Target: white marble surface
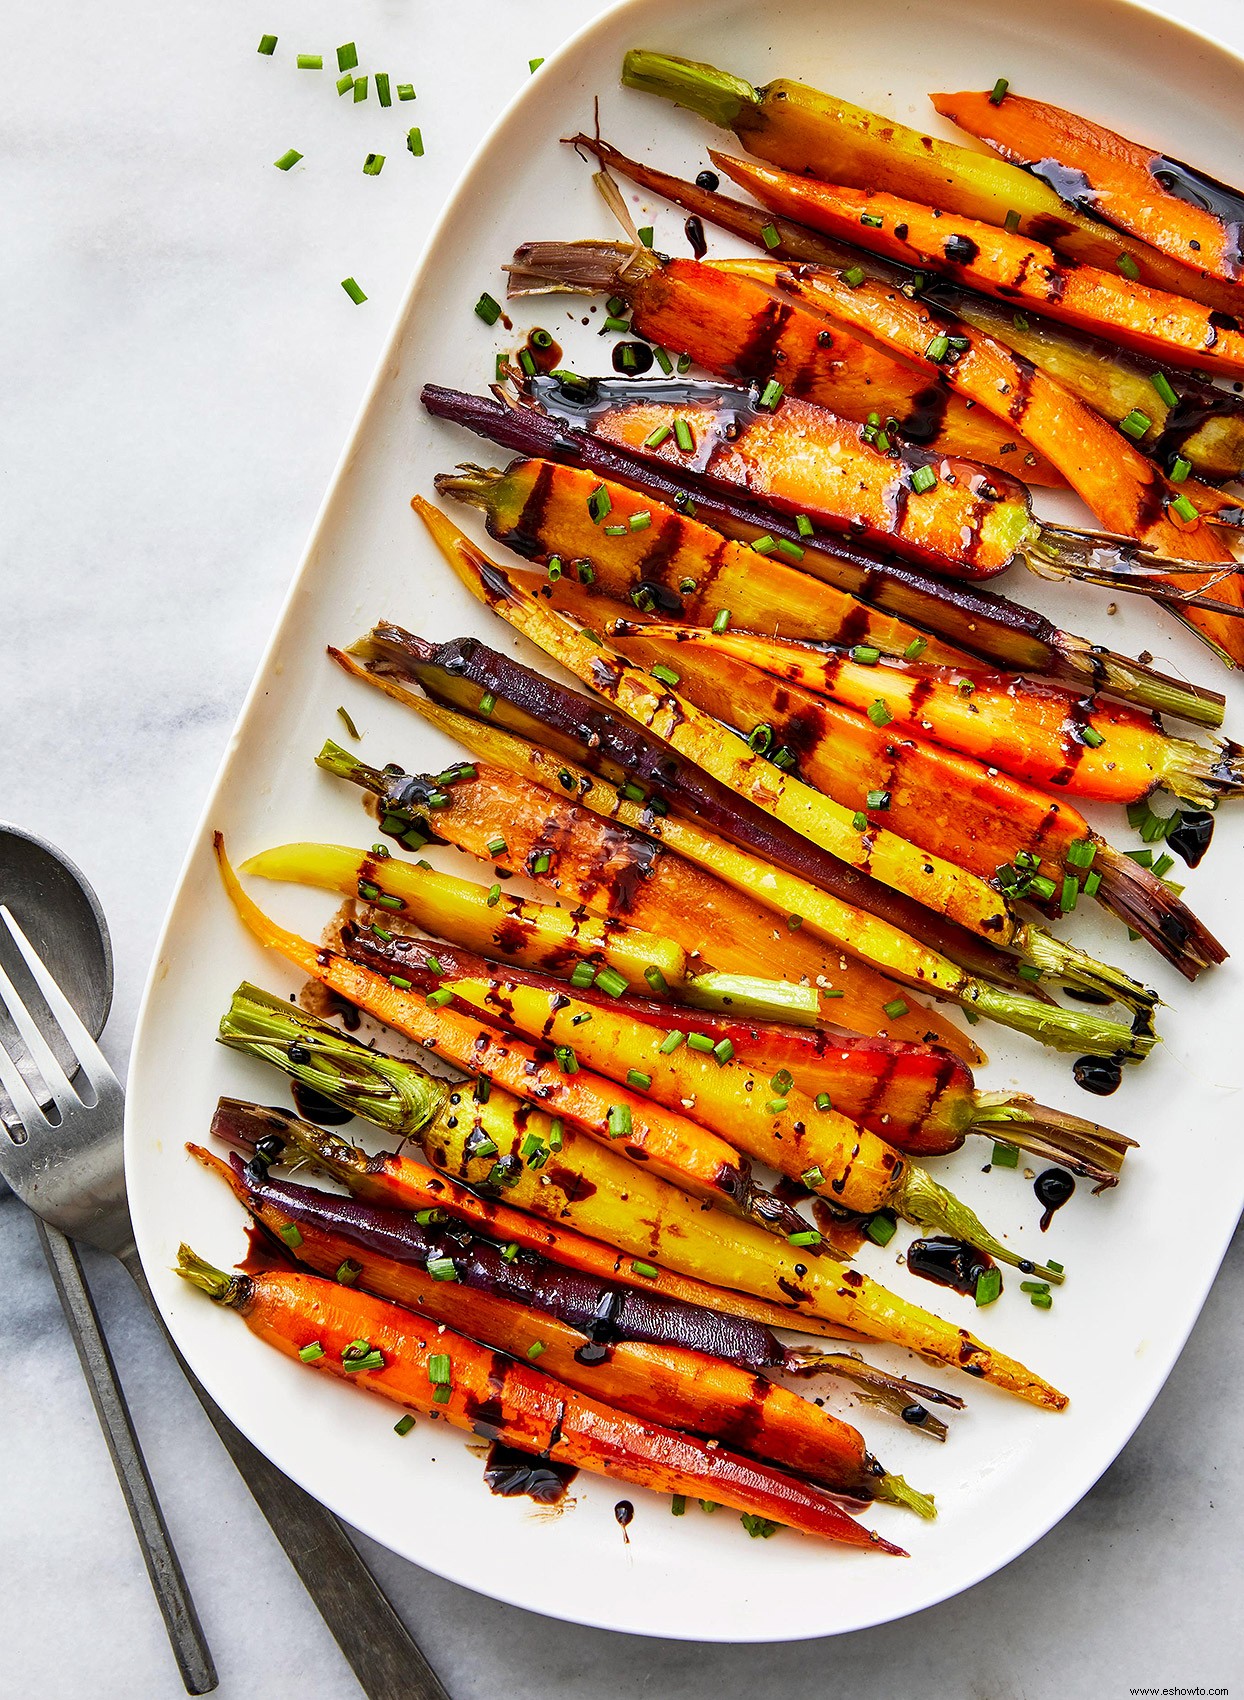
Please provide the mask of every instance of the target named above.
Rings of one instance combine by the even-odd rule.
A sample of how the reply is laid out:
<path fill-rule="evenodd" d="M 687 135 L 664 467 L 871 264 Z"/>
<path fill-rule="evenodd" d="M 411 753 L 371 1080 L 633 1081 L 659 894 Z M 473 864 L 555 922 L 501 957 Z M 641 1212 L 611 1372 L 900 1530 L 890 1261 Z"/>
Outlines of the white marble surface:
<path fill-rule="evenodd" d="M 528 69 L 596 8 L 590 0 L 463 0 L 451 9 L 382 0 L 99 6 L 49 0 L 5 16 L 6 84 L 0 111 L 4 375 L 0 430 L 0 704 L 0 813 L 60 841 L 94 880 L 112 921 L 119 982 L 107 1048 L 123 1064 L 149 952 L 199 805 L 428 224 L 480 133 Z M 1238 1442 L 1244 1240 L 1239 1234 L 1203 1317 L 1156 1408 L 1094 1492 L 1038 1547 L 970 1594 L 906 1622 L 834 1641 L 742 1650 L 634 1640 L 557 1624 L 484 1600 L 370 1548 L 367 1553 L 454 1695 L 532 1700 L 851 1693 L 858 1700 L 1057 1700 L 1168 1685 L 1224 1691 L 1244 1684 L 1238 1624 L 1244 1485 Z M 0 1200 L 0 1422 L 0 1696 L 170 1698 L 181 1691 L 97 1427 L 29 1223 L 11 1197 Z M 350 1700 L 358 1689 L 117 1268 L 90 1267 L 158 1486 L 215 1652 L 226 1700 L 297 1693 L 301 1700 Z M 363 64 L 418 86 L 415 106 L 359 109 L 335 97 L 333 47 L 355 37 Z M 1169 11 L 1244 48 L 1240 0 L 1168 0 Z M 408 124 L 421 124 L 428 154 L 416 162 L 402 148 Z M 269 163 L 293 145 L 307 160 L 286 177 Z M 294 71 L 296 51 L 324 52 L 324 73 Z M 338 287 L 350 273 L 371 297 L 356 309 Z M 379 179 L 360 174 L 369 150 L 390 156 Z M 281 38 L 272 61 L 254 52 L 263 31 Z M 1180 1222 L 1154 1256 L 1176 1257 Z"/>

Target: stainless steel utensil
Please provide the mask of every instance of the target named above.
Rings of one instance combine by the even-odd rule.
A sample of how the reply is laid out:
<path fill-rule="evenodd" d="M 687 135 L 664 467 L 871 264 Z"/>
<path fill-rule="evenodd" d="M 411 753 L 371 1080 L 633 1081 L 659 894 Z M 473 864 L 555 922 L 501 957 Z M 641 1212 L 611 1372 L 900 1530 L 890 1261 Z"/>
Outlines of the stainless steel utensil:
<path fill-rule="evenodd" d="M 119 1257 L 147 1297 L 161 1324 L 134 1243 L 126 1198 L 122 1157 L 122 1090 L 102 1054 L 8 910 L 0 905 L 0 922 L 14 941 L 86 1084 L 81 1096 L 0 970 L 0 990 L 52 1096 L 60 1120 L 52 1122 L 1 1047 L 0 1082 L 13 1100 L 27 1136 L 21 1144 L 0 1135 L 0 1174 L 27 1203 L 54 1225 Z M 184 1372 L 354 1671 L 370 1700 L 449 1700 L 441 1684 L 335 1517 L 264 1458 L 222 1413 L 177 1353 Z"/>
<path fill-rule="evenodd" d="M 217 1687 L 217 1674 L 182 1570 L 166 1526 L 74 1242 L 36 1214 L 37 1231 L 113 1464 L 186 1691 L 197 1696 Z M 56 977 L 93 1038 L 102 1031 L 111 1004 L 112 960 L 108 931 L 96 895 L 78 869 L 50 846 L 17 828 L 0 825 L 0 902 L 19 904 L 24 925 L 56 967 Z M 52 1048 L 63 1068 L 73 1067 L 73 1056 L 56 1029 Z M 0 1113 L 0 1139 L 22 1136 L 26 1130 Z M 24 1063 L 30 1055 L 20 1041 L 13 1048 Z"/>

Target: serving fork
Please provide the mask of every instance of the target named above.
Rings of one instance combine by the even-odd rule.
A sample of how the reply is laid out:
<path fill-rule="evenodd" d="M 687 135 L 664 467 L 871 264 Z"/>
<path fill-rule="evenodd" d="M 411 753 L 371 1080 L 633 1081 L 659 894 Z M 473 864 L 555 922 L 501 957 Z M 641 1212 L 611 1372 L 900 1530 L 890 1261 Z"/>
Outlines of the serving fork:
<path fill-rule="evenodd" d="M 56 1117 L 50 1116 L 0 1039 L 0 1080 L 21 1126 L 17 1133 L 0 1128 L 0 1176 L 38 1216 L 70 1237 L 112 1254 L 125 1265 L 164 1328 L 136 1249 L 126 1196 L 122 1147 L 124 1093 L 102 1053 L 7 907 L 0 906 L 0 917 L 76 1065 L 72 1079 L 58 1061 L 43 1032 L 0 963 L 0 998 L 46 1090 Z M 169 1335 L 169 1342 L 196 1394 L 345 1655 L 369 1700 L 448 1700 L 445 1690 L 335 1517 L 263 1457 L 220 1410 L 186 1364 Z"/>

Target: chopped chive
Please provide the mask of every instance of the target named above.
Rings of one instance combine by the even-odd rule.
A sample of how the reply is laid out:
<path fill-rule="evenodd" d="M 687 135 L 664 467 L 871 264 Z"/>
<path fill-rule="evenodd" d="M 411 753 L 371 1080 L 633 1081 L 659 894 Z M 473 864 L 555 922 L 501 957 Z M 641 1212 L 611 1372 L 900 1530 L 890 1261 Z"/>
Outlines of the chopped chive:
<path fill-rule="evenodd" d="M 1010 87 L 1007 79 L 1000 77 L 995 83 L 989 96 L 990 104 L 1000 105 Z"/>
<path fill-rule="evenodd" d="M 1048 1292 L 1030 1294 L 1030 1302 L 1033 1307 L 1045 1310 L 1052 1309 L 1052 1295 Z"/>
<path fill-rule="evenodd" d="M 879 729 L 892 722 L 893 716 L 885 702 L 881 699 L 876 699 L 867 710 L 868 719 Z"/>
<path fill-rule="evenodd" d="M 1017 1148 L 1011 1145 L 994 1142 L 990 1161 L 992 1166 L 1002 1168 L 1018 1168 L 1019 1152 Z"/>
<path fill-rule="evenodd" d="M 406 1436 L 415 1425 L 415 1416 L 408 1412 L 401 1417 L 394 1426 L 393 1432 L 399 1436 Z"/>
<path fill-rule="evenodd" d="M 363 171 L 365 175 L 377 176 L 382 171 L 386 156 L 382 154 L 368 153 L 363 164 Z"/>
<path fill-rule="evenodd" d="M 1178 405 L 1178 397 L 1165 373 L 1158 371 L 1151 375 L 1150 382 L 1161 400 L 1168 408 L 1173 409 Z"/>
<path fill-rule="evenodd" d="M 702 1053 L 711 1053 L 714 1048 L 714 1042 L 709 1035 L 697 1033 L 689 1033 L 686 1041 L 689 1049 Z"/>
<path fill-rule="evenodd" d="M 841 274 L 841 281 L 851 288 L 857 288 L 863 283 L 865 276 L 863 269 L 857 266 L 848 269 Z"/>
<path fill-rule="evenodd" d="M 1066 859 L 1070 866 L 1078 868 L 1086 869 L 1092 866 L 1096 853 L 1096 846 L 1091 839 L 1075 839 L 1067 846 Z"/>
<path fill-rule="evenodd" d="M 916 468 L 912 473 L 911 482 L 912 489 L 918 493 L 926 492 L 935 486 L 938 481 L 937 476 L 932 467 L 927 465 L 923 465 Z"/>
<path fill-rule="evenodd" d="M 679 416 L 674 419 L 674 431 L 677 444 L 680 450 L 684 452 L 691 452 L 695 446 L 694 437 L 689 424 L 685 418 Z"/>
<path fill-rule="evenodd" d="M 784 386 L 775 379 L 770 379 L 766 384 L 759 397 L 759 405 L 768 410 L 775 409 L 784 392 Z"/>
<path fill-rule="evenodd" d="M 1024 963 L 1019 965 L 1017 972 L 1020 978 L 1035 982 L 1040 980 L 1041 976 L 1041 970 L 1037 967 L 1031 964 Z"/>
<path fill-rule="evenodd" d="M 1152 871 L 1156 877 L 1163 878 L 1174 865 L 1174 858 L 1164 851 L 1153 863 Z"/>
<path fill-rule="evenodd" d="M 767 556 L 775 552 L 778 546 L 776 540 L 767 533 L 760 537 L 752 540 L 749 546 L 753 551 L 763 556 Z"/>
<path fill-rule="evenodd" d="M 357 68 L 359 62 L 355 42 L 350 42 L 339 47 L 336 51 L 338 70 L 343 72 Z"/>
<path fill-rule="evenodd" d="M 653 355 L 665 376 L 669 376 L 673 374 L 674 366 L 669 354 L 664 348 L 658 346 L 653 349 Z"/>
<path fill-rule="evenodd" d="M 753 728 L 747 739 L 748 748 L 754 753 L 764 755 L 771 746 L 773 737 L 772 729 L 767 723 L 761 723 Z"/>
<path fill-rule="evenodd" d="M 910 661 L 918 659 L 927 648 L 927 640 L 923 637 L 917 637 L 906 646 L 903 652 L 903 658 Z"/>
<path fill-rule="evenodd" d="M 629 516 L 628 523 L 631 530 L 636 531 L 647 529 L 651 526 L 652 519 L 650 510 L 641 510 Z"/>
<path fill-rule="evenodd" d="M 323 70 L 323 60 L 322 55 L 314 54 L 299 54 L 296 58 L 296 66 L 300 69 L 306 69 Z"/>
<path fill-rule="evenodd" d="M 628 527 L 620 524 L 613 524 L 604 526 L 604 535 L 614 537 L 620 537 L 628 535 Z"/>
<path fill-rule="evenodd" d="M 896 1231 L 896 1222 L 891 1216 L 883 1213 L 872 1216 L 867 1224 L 865 1230 L 867 1237 L 880 1246 L 886 1246 L 892 1239 Z"/>
<path fill-rule="evenodd" d="M 269 56 L 273 55 L 278 39 L 276 35 L 266 34 L 261 37 L 257 51 L 262 55 Z"/>
<path fill-rule="evenodd" d="M 682 1030 L 672 1029 L 665 1036 L 659 1048 L 661 1054 L 672 1055 L 686 1040 L 686 1035 Z"/>
<path fill-rule="evenodd" d="M 669 991 L 668 983 L 662 971 L 656 965 L 651 965 L 644 970 L 644 978 L 651 990 L 659 995 Z"/>
<path fill-rule="evenodd" d="M 776 1072 L 771 1078 L 769 1083 L 772 1090 L 784 1095 L 790 1092 L 794 1084 L 793 1075 L 787 1070 L 783 1069 Z"/>
<path fill-rule="evenodd" d="M 274 162 L 276 168 L 282 171 L 288 171 L 303 158 L 303 154 L 292 148 L 287 151 Z"/>
<path fill-rule="evenodd" d="M 884 222 L 881 217 L 873 214 L 862 214 L 860 218 L 861 225 L 876 228 L 882 228 Z"/>
<path fill-rule="evenodd" d="M 501 1255 L 504 1261 L 511 1264 L 518 1258 L 520 1248 L 516 1242 L 509 1242 L 502 1248 Z"/>
<path fill-rule="evenodd" d="M 325 1351 L 321 1343 L 316 1341 L 310 1343 L 299 1350 L 298 1356 L 305 1364 L 317 1361 L 325 1355 Z"/>
<path fill-rule="evenodd" d="M 776 542 L 776 549 L 788 559 L 798 562 L 803 560 L 806 552 L 803 547 L 799 545 L 792 540 L 780 537 Z"/>
<path fill-rule="evenodd" d="M 439 959 L 434 955 L 429 954 L 426 958 L 426 965 L 431 972 L 439 978 L 443 978 L 445 972 Z"/>
<path fill-rule="evenodd" d="M 1083 891 L 1087 897 L 1096 897 L 1102 882 L 1102 876 L 1099 871 L 1093 870 L 1087 876 L 1084 882 Z"/>
<path fill-rule="evenodd" d="M 1172 466 L 1169 475 L 1172 482 L 1178 484 L 1186 481 L 1191 471 L 1191 463 L 1183 457 L 1177 457 Z"/>
<path fill-rule="evenodd" d="M 384 1368 L 385 1362 L 382 1353 L 378 1350 L 372 1350 L 363 1355 L 352 1355 L 348 1357 L 343 1356 L 342 1363 L 343 1370 L 348 1373 L 355 1373 L 378 1370 Z"/>
<path fill-rule="evenodd" d="M 395 91 L 399 101 L 410 101 L 416 99 L 416 94 L 412 84 L 396 84 Z"/>
<path fill-rule="evenodd" d="M 1151 868 L 1154 858 L 1152 850 L 1144 849 L 1140 850 L 1123 851 L 1123 855 L 1145 868 Z"/>
<path fill-rule="evenodd" d="M 1141 439 L 1151 427 L 1153 422 L 1149 416 L 1139 409 L 1132 409 L 1119 423 L 1119 429 L 1133 439 Z"/>
<path fill-rule="evenodd" d="M 553 1056 L 561 1072 L 568 1074 L 573 1074 L 579 1072 L 579 1066 L 576 1054 L 570 1046 L 560 1045 L 553 1048 Z"/>
<path fill-rule="evenodd" d="M 1133 282 L 1140 278 L 1140 269 L 1135 259 L 1129 254 L 1125 253 L 1118 258 L 1117 265 L 1119 272 Z"/>
<path fill-rule="evenodd" d="M 389 983 L 401 990 L 412 990 L 412 982 L 408 979 L 398 975 L 389 975 Z"/>
<path fill-rule="evenodd" d="M 627 1085 L 637 1090 L 649 1090 L 652 1083 L 652 1077 L 644 1071 L 636 1069 L 628 1069 L 625 1079 Z"/>
<path fill-rule="evenodd" d="M 977 1279 L 975 1290 L 975 1304 L 979 1309 L 996 1302 L 1002 1292 L 1002 1281 L 1001 1272 L 995 1267 L 981 1272 Z"/>
<path fill-rule="evenodd" d="M 852 826 L 854 830 L 862 832 L 869 826 L 866 814 L 856 811 L 852 817 Z"/>
<path fill-rule="evenodd" d="M 441 1008 L 450 1003 L 454 995 L 452 989 L 447 987 L 437 989 L 426 994 L 425 1001 L 427 1007 L 434 1009 Z"/>
<path fill-rule="evenodd" d="M 887 1017 L 893 1020 L 899 1019 L 910 1012 L 910 1007 L 903 998 L 896 998 L 883 1005 L 883 1010 Z"/>
<path fill-rule="evenodd" d="M 368 77 L 366 75 L 354 78 L 353 89 L 353 100 L 355 104 L 366 100 L 368 87 Z"/>
<path fill-rule="evenodd" d="M 560 1152 L 564 1145 L 564 1124 L 561 1117 L 551 1119 L 548 1140 L 549 1151 Z"/>
<path fill-rule="evenodd" d="M 732 612 L 728 609 L 720 609 L 712 621 L 712 631 L 719 635 L 725 632 L 729 626 Z"/>
<path fill-rule="evenodd" d="M 772 250 L 781 244 L 781 237 L 776 227 L 771 223 L 761 229 L 761 236 L 766 248 Z"/>
<path fill-rule="evenodd" d="M 607 489 L 602 483 L 598 483 L 587 497 L 587 506 L 589 514 L 595 524 L 600 524 L 610 512 L 612 508 L 611 498 Z"/>
<path fill-rule="evenodd" d="M 527 1351 L 526 1355 L 528 1359 L 534 1361 L 540 1357 L 546 1349 L 545 1344 L 538 1340 L 532 1342 Z"/>
<path fill-rule="evenodd" d="M 778 1097 L 765 1103 L 765 1113 L 770 1116 L 779 1116 L 786 1111 L 788 1100 L 784 1097 Z"/>
<path fill-rule="evenodd" d="M 447 1385 L 438 1385 L 433 1388 L 433 1402 L 440 1404 L 444 1404 L 450 1402 L 452 1395 L 451 1387 Z"/>
<path fill-rule="evenodd" d="M 1020 1290 L 1027 1293 L 1049 1292 L 1049 1283 L 1042 1281 L 1025 1281 L 1020 1283 Z"/>
<path fill-rule="evenodd" d="M 407 142 L 407 148 L 414 157 L 423 157 L 425 150 L 420 127 L 413 127 L 408 131 Z M 414 98 L 413 93 L 409 98 Z"/>
<path fill-rule="evenodd" d="M 376 93 L 381 107 L 389 107 L 392 103 L 390 87 L 390 79 L 387 73 L 376 73 L 375 78 Z"/>
<path fill-rule="evenodd" d="M 610 1138 L 630 1137 L 632 1132 L 632 1120 L 629 1105 L 610 1105 L 607 1117 L 607 1130 Z"/>
<path fill-rule="evenodd" d="M 489 325 L 495 325 L 501 316 L 501 308 L 499 303 L 486 291 L 480 295 L 474 309 L 476 315 Z"/>
<path fill-rule="evenodd" d="M 672 688 L 679 684 L 681 676 L 671 668 L 661 663 L 652 667 L 651 672 L 652 677 Z"/>
<path fill-rule="evenodd" d="M 1102 733 L 1089 724 L 1081 730 L 1081 739 L 1084 745 L 1091 748 L 1099 748 L 1104 744 L 1105 739 Z"/>
<path fill-rule="evenodd" d="M 416 1211 L 415 1216 L 416 1222 L 422 1226 L 430 1226 L 437 1225 L 449 1220 L 448 1213 L 436 1207 Z"/>
<path fill-rule="evenodd" d="M 507 853 L 508 848 L 505 838 L 497 836 L 488 841 L 485 847 L 489 855 L 495 857 Z"/>
<path fill-rule="evenodd" d="M 488 716 L 492 714 L 496 705 L 497 698 L 491 691 L 482 696 L 478 705 L 478 710 L 481 715 Z"/>
<path fill-rule="evenodd" d="M 606 967 L 595 973 L 595 987 L 610 996 L 616 998 L 625 994 L 628 989 L 628 982 L 614 967 Z"/>
<path fill-rule="evenodd" d="M 869 645 L 856 645 L 849 651 L 850 659 L 854 662 L 866 665 L 875 665 L 880 661 L 881 653 L 880 649 Z"/>
<path fill-rule="evenodd" d="M 501 897 L 501 887 L 499 882 L 493 884 L 489 889 L 486 898 L 486 905 L 491 908 L 498 905 Z"/>
<path fill-rule="evenodd" d="M 799 536 L 806 537 L 813 535 L 814 528 L 812 522 L 806 515 L 801 513 L 795 516 L 795 523 Z"/>
<path fill-rule="evenodd" d="M 352 1259 L 346 1259 L 337 1268 L 335 1278 L 338 1284 L 349 1286 L 355 1285 L 363 1267 Z"/>
<path fill-rule="evenodd" d="M 813 1166 L 801 1174 L 800 1179 L 805 1186 L 813 1190 L 824 1183 L 824 1175 L 819 1166 Z"/>
<path fill-rule="evenodd" d="M 352 73 L 347 72 L 346 74 L 338 78 L 336 85 L 338 95 L 342 97 L 345 93 L 353 91 L 354 79 Z"/>
<path fill-rule="evenodd" d="M 1069 913 L 1075 909 L 1079 893 L 1079 885 L 1075 876 L 1070 874 L 1064 877 L 1059 901 L 1062 912 Z"/>
<path fill-rule="evenodd" d="M 1198 516 L 1197 508 L 1186 494 L 1180 494 L 1170 505 L 1171 510 L 1186 522 L 1194 521 Z"/>
<path fill-rule="evenodd" d="M 630 329 L 629 321 L 621 316 L 608 314 L 603 322 L 601 335 L 610 332 L 621 335 Z"/>
<path fill-rule="evenodd" d="M 570 977 L 570 984 L 577 989 L 585 989 L 591 985 L 594 979 L 595 971 L 591 964 L 587 962 L 579 962 Z"/>
<path fill-rule="evenodd" d="M 631 1266 L 632 1273 L 645 1278 L 654 1279 L 659 1275 L 656 1267 L 646 1262 L 640 1261 L 632 1261 Z"/>
<path fill-rule="evenodd" d="M 730 1061 L 734 1055 L 734 1045 L 728 1038 L 724 1038 L 712 1045 L 712 1053 L 720 1066 Z"/>
<path fill-rule="evenodd" d="M 924 352 L 927 359 L 934 363 L 942 363 L 950 349 L 950 341 L 947 335 L 940 333 L 931 339 Z"/>
<path fill-rule="evenodd" d="M 652 226 L 638 227 L 637 234 L 642 245 L 649 248 L 653 247 L 654 234 L 654 230 Z"/>
<path fill-rule="evenodd" d="M 456 1268 L 451 1258 L 446 1255 L 434 1258 L 430 1258 L 426 1265 L 426 1271 L 436 1281 L 455 1282 L 459 1279 Z"/>
<path fill-rule="evenodd" d="M 790 1245 L 797 1247 L 809 1247 L 818 1245 L 822 1243 L 822 1236 L 818 1231 L 810 1229 L 790 1234 L 788 1238 Z"/>
<path fill-rule="evenodd" d="M 672 1516 L 685 1516 L 687 1500 L 685 1495 L 679 1494 L 672 1495 L 670 1508 Z"/>
<path fill-rule="evenodd" d="M 1022 216 L 1017 209 L 1009 209 L 1005 215 L 1004 228 L 1010 234 L 1018 233 Z M 1026 328 L 1025 325 L 1018 328 Z"/>
<path fill-rule="evenodd" d="M 549 852 L 540 852 L 531 858 L 529 870 L 533 876 L 547 872 L 550 866 L 551 858 Z"/>
<path fill-rule="evenodd" d="M 428 1381 L 434 1385 L 449 1385 L 453 1366 L 449 1354 L 430 1354 L 427 1365 Z"/>
<path fill-rule="evenodd" d="M 832 1102 L 829 1094 L 825 1092 L 820 1092 L 814 1100 L 816 1109 L 826 1112 L 832 1110 Z"/>
<path fill-rule="evenodd" d="M 868 792 L 866 798 L 866 806 L 868 810 L 881 812 L 889 809 L 891 798 L 888 790 L 875 789 Z"/>
<path fill-rule="evenodd" d="M 1047 902 L 1053 898 L 1057 889 L 1055 882 L 1049 877 L 1042 875 L 1036 875 L 1029 882 L 1029 892 L 1039 900 Z"/>

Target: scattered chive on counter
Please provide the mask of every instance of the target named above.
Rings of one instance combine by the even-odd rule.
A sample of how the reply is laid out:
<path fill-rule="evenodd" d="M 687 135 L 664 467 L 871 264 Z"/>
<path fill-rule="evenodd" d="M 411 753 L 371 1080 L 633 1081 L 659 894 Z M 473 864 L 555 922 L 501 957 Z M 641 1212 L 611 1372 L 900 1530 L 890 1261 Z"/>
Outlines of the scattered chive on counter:
<path fill-rule="evenodd" d="M 385 161 L 385 154 L 368 153 L 363 164 L 363 171 L 365 175 L 378 176 L 383 168 Z"/>
<path fill-rule="evenodd" d="M 274 162 L 276 168 L 282 171 L 288 171 L 303 158 L 303 154 L 291 148 Z"/>
<path fill-rule="evenodd" d="M 261 55 L 272 56 L 276 47 L 278 38 L 271 34 L 266 34 L 261 37 L 257 50 Z"/>
<path fill-rule="evenodd" d="M 338 71 L 343 72 L 357 68 L 359 62 L 355 42 L 350 42 L 337 48 L 336 53 Z"/>
<path fill-rule="evenodd" d="M 318 54 L 298 54 L 296 60 L 297 69 L 323 70 L 323 56 Z"/>

